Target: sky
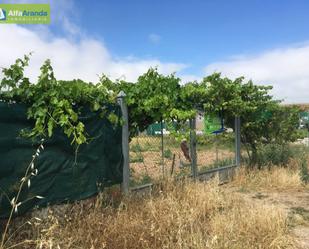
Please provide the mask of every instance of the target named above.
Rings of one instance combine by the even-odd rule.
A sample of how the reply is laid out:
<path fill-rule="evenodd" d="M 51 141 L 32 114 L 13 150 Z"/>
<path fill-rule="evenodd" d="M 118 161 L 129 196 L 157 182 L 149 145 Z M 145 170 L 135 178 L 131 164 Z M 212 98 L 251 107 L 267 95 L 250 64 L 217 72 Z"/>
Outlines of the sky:
<path fill-rule="evenodd" d="M 272 93 L 277 99 L 282 99 L 287 103 L 309 103 L 309 0 L 201 0 L 155 0 L 103 0 L 99 1 L 89 0 L 30 0 L 5 0 L 0 3 L 51 3 L 51 25 L 26 25 L 0 24 L 0 67 L 5 67 L 13 63 L 15 59 L 34 51 L 26 74 L 35 82 L 39 73 L 39 68 L 46 59 L 51 59 L 57 79 L 67 79 L 80 78 L 87 81 L 97 82 L 100 74 L 104 73 L 112 79 L 121 78 L 132 82 L 150 67 L 157 67 L 162 74 L 175 73 L 182 79 L 182 83 L 200 79 L 214 72 L 221 72 L 223 76 L 233 78 L 245 75 L 247 80 L 251 79 L 257 84 L 274 85 Z"/>

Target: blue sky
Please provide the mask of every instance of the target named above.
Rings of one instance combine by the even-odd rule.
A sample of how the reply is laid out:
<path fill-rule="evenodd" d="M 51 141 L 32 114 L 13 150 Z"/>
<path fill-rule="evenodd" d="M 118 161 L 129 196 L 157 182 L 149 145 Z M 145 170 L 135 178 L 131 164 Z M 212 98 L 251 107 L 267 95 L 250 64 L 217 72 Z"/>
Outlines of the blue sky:
<path fill-rule="evenodd" d="M 14 26 L 6 27 L 0 26 L 0 31 L 11 36 L 1 43 L 14 43 L 18 49 L 14 55 L 32 49 L 35 53 L 33 68 L 37 67 L 44 57 L 50 57 L 54 63 L 56 73 L 62 78 L 78 77 L 93 81 L 97 74 L 103 72 L 114 78 L 123 76 L 132 81 L 149 66 L 158 66 L 163 73 L 176 72 L 184 81 L 197 80 L 214 71 L 219 71 L 230 77 L 245 76 L 261 84 L 271 84 L 275 86 L 274 95 L 279 98 L 283 98 L 288 102 L 308 102 L 306 93 L 309 89 L 309 59 L 309 0 L 291 0 L 228 0 L 156 1 L 138 0 L 122 1 L 118 0 L 86 1 L 69 0 L 65 1 L 55 0 L 50 2 L 52 9 L 52 24 L 48 26 L 32 25 Z M 26 43 L 16 41 L 24 38 L 21 31 L 28 32 L 26 36 L 34 40 Z M 47 2 L 42 0 L 32 1 L 9 1 L 3 1 L 12 3 L 21 2 Z M 7 64 L 10 60 L 0 59 L 0 63 Z M 62 54 L 64 62 L 59 60 L 59 54 Z M 95 69 L 88 68 L 87 64 L 92 64 Z M 58 57 L 50 51 L 58 52 Z M 29 74 L 36 75 L 31 69 Z M 73 70 L 78 68 L 78 74 Z"/>
<path fill-rule="evenodd" d="M 191 1 L 185 0 L 175 1 L 151 1 L 141 0 L 123 1 L 117 0 L 113 1 L 75 1 L 75 20 L 77 25 L 89 35 L 104 41 L 106 45 L 113 55 L 123 57 L 132 55 L 141 58 L 149 58 L 154 57 L 164 61 L 173 61 L 192 65 L 186 70 L 199 75 L 206 64 L 219 60 L 224 60 L 239 54 L 255 54 L 265 50 L 284 46 L 309 40 L 309 32 L 308 28 L 309 20 L 309 1 L 275 0 L 270 1 L 252 0 L 223 0 L 211 1 L 195 0 Z M 158 39 L 151 40 L 151 35 L 155 35 Z M 59 31 L 59 26 L 55 24 L 55 31 Z"/>

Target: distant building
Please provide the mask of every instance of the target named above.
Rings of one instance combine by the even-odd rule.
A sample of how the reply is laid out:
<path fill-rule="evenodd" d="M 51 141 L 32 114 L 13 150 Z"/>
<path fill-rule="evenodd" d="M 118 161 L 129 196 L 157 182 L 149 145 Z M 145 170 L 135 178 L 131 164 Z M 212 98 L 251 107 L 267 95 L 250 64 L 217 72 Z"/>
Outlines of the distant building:
<path fill-rule="evenodd" d="M 309 103 L 297 103 L 295 104 L 283 104 L 283 106 L 286 106 L 297 107 L 302 111 L 304 111 L 309 112 Z"/>

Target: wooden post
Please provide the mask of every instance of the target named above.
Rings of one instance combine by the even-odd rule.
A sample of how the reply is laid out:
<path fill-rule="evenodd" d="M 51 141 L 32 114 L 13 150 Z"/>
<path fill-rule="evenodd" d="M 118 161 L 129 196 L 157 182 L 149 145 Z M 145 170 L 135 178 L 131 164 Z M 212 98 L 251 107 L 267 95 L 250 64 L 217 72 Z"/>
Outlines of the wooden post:
<path fill-rule="evenodd" d="M 197 169 L 197 160 L 196 143 L 196 118 L 194 118 L 189 120 L 190 124 L 190 147 L 191 161 L 192 159 L 191 166 L 191 172 L 194 179 L 196 178 L 198 174 Z"/>
<path fill-rule="evenodd" d="M 240 127 L 241 129 L 240 117 L 235 117 L 235 162 L 237 166 L 240 166 L 241 160 L 241 141 L 240 132 L 241 134 Z"/>
<path fill-rule="evenodd" d="M 172 163 L 170 175 L 172 176 L 174 171 L 175 162 L 175 158 L 176 156 L 174 153 L 173 156 Z"/>
<path fill-rule="evenodd" d="M 122 90 L 118 95 L 117 98 L 118 104 L 120 105 L 122 113 L 122 117 L 124 122 L 122 128 L 122 140 L 123 162 L 123 174 L 122 191 L 126 196 L 129 192 L 129 182 L 130 178 L 129 165 L 129 131 L 128 114 L 128 110 L 125 99 L 126 95 Z"/>

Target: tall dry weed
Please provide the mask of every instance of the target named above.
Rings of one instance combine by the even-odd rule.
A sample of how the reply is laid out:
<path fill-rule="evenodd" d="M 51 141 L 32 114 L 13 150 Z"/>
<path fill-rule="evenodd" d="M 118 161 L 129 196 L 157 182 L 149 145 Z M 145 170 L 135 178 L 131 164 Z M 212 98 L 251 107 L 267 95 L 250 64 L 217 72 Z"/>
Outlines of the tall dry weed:
<path fill-rule="evenodd" d="M 232 185 L 250 190 L 277 190 L 281 191 L 288 190 L 292 190 L 304 188 L 304 186 L 300 178 L 299 170 L 294 166 L 295 162 L 291 162 L 289 167 L 272 167 L 268 169 L 267 168 L 259 170 L 249 170 L 244 167 L 239 169 L 236 174 L 232 183 Z"/>
<path fill-rule="evenodd" d="M 111 205 L 104 205 L 105 199 L 100 198 L 92 208 L 86 208 L 81 204 L 75 204 L 61 216 L 50 210 L 48 217 L 41 221 L 28 226 L 22 236 L 14 238 L 11 244 L 25 242 L 16 248 L 59 248 L 63 249 L 70 248 L 78 249 L 121 248 L 135 249 L 146 248 L 169 248 L 173 249 L 188 248 L 200 249 L 239 248 L 293 248 L 293 241 L 288 235 L 287 216 L 282 210 L 252 203 L 244 199 L 238 194 L 234 194 L 217 185 L 219 181 L 215 180 L 209 183 L 198 183 L 186 181 L 178 182 L 170 181 L 162 183 L 160 187 L 147 197 L 132 196 L 122 199 L 117 209 Z"/>

